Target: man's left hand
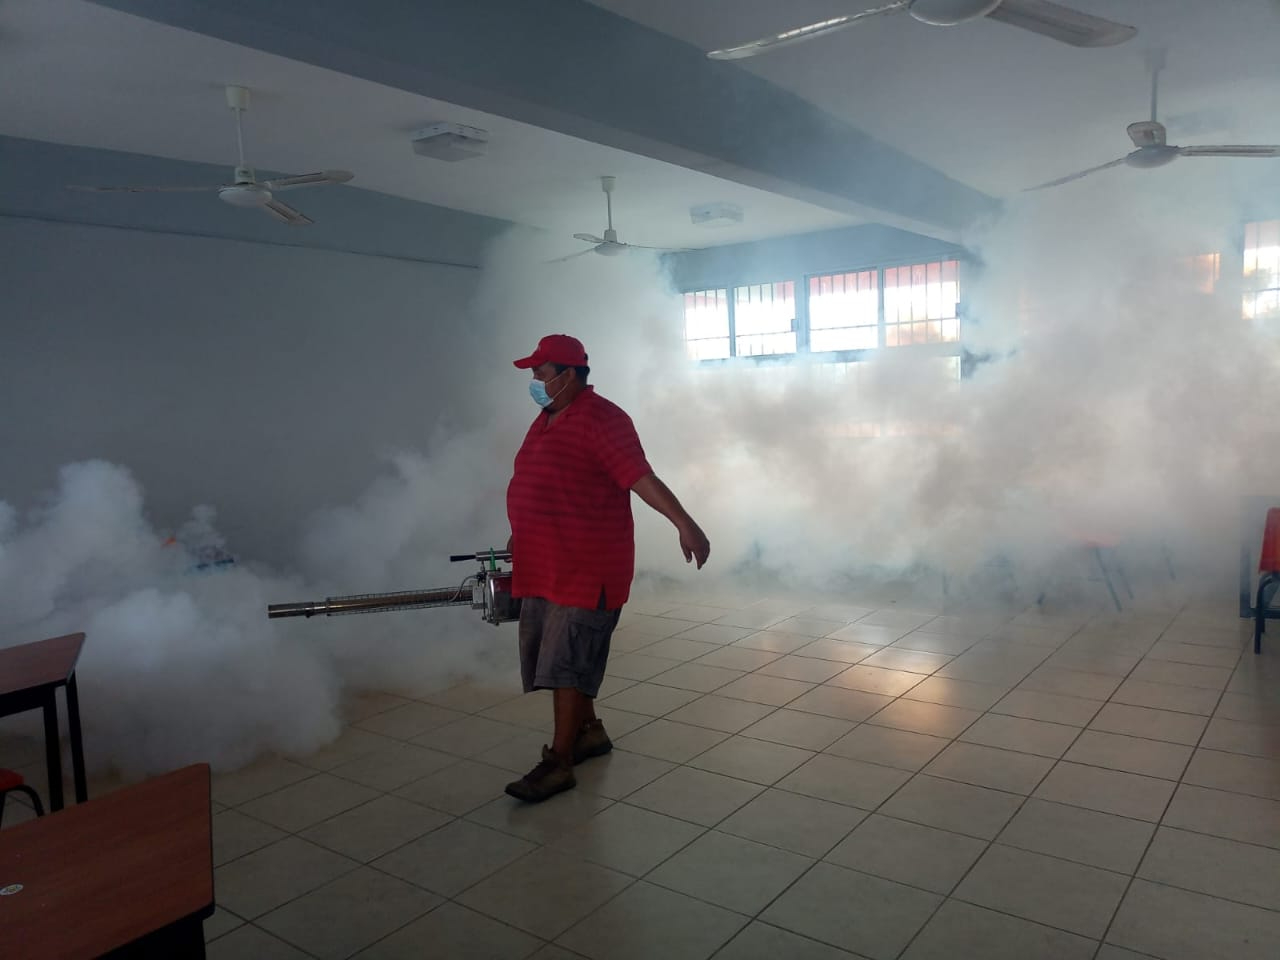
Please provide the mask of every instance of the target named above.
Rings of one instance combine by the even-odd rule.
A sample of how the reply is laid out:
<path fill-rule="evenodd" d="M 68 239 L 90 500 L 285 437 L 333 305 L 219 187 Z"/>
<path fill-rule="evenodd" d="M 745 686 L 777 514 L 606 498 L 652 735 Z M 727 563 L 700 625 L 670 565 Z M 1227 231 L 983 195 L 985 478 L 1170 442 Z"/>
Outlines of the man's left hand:
<path fill-rule="evenodd" d="M 697 524 L 690 521 L 687 525 L 679 528 L 679 543 L 687 562 L 697 561 L 697 568 L 701 569 L 708 559 L 710 550 L 709 540 Z"/>

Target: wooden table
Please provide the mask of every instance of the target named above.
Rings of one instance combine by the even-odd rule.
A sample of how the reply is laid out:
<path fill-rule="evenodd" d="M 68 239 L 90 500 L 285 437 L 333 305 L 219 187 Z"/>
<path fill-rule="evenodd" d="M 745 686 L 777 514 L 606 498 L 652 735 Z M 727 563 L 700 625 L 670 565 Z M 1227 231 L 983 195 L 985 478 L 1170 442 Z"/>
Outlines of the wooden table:
<path fill-rule="evenodd" d="M 150 957 L 172 960 L 204 957 L 203 920 L 214 912 L 209 765 L 198 764 L 131 786 L 70 809 L 0 830 L 0 954 L 26 960 L 78 960 L 106 956 L 116 960 Z"/>
<path fill-rule="evenodd" d="M 54 812 L 63 808 L 63 790 L 56 693 L 58 686 L 65 686 L 76 801 L 81 804 L 88 799 L 75 669 L 85 638 L 83 632 L 31 643 L 0 649 L 0 717 L 38 708 L 43 709 L 49 808 Z"/>

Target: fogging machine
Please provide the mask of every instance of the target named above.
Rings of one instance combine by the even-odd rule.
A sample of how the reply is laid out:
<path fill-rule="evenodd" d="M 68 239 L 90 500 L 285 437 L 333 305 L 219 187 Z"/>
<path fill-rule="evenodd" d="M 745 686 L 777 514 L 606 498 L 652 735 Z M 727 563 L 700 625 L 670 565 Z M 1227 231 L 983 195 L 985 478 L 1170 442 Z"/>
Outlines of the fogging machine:
<path fill-rule="evenodd" d="M 268 618 L 328 616 L 361 613 L 370 613 L 433 607 L 466 606 L 482 611 L 484 621 L 497 625 L 519 619 L 521 600 L 511 596 L 512 573 L 499 565 L 503 562 L 511 563 L 510 552 L 488 549 L 471 554 L 451 555 L 450 562 L 479 562 L 479 571 L 465 578 L 458 586 L 396 592 L 365 594 L 328 598 L 322 601 L 275 604 L 268 606 Z"/>

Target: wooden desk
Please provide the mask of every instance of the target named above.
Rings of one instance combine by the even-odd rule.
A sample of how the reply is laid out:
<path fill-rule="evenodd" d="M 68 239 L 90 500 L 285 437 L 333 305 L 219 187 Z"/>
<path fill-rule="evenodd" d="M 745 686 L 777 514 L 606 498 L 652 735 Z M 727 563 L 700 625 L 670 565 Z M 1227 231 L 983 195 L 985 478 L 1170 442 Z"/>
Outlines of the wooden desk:
<path fill-rule="evenodd" d="M 79 960 L 106 956 L 114 959 L 151 957 L 178 960 L 204 957 L 203 920 L 214 912 L 211 836 L 210 770 L 200 763 L 118 791 L 82 805 L 0 831 L 0 951 L 25 960 Z M 19 883 L 22 889 L 5 894 Z"/>
<path fill-rule="evenodd" d="M 46 640 L 0 649 L 0 717 L 38 708 L 43 709 L 49 808 L 52 812 L 63 808 L 63 794 L 60 739 L 56 699 L 57 688 L 65 685 L 76 801 L 82 803 L 88 800 L 75 669 L 85 638 L 82 632 Z"/>

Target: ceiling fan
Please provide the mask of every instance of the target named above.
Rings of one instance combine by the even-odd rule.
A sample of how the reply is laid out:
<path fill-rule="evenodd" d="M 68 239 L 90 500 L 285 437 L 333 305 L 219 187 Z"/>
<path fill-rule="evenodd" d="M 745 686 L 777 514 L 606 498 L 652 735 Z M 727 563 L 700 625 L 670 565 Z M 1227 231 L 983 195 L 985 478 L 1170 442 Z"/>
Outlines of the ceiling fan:
<path fill-rule="evenodd" d="M 234 168 L 233 183 L 216 186 L 84 186 L 72 185 L 70 189 L 98 192 L 144 193 L 149 192 L 194 192 L 217 191 L 219 198 L 235 207 L 260 209 L 288 225 L 309 225 L 315 221 L 273 196 L 274 192 L 301 187 L 344 183 L 352 179 L 353 173 L 345 170 L 327 170 L 260 181 L 256 180 L 254 170 L 245 164 L 242 117 L 249 104 L 249 90 L 242 86 L 228 85 L 225 90 L 228 107 L 235 113 L 238 144 L 238 165 Z"/>
<path fill-rule="evenodd" d="M 874 17 L 904 12 L 918 21 L 935 26 L 952 26 L 985 17 L 1040 34 L 1070 45 L 1081 47 L 1111 46 L 1131 39 L 1137 32 L 1135 28 L 1078 11 L 1047 0 L 897 0 L 882 6 L 823 20 L 735 46 L 711 51 L 706 56 L 719 60 L 732 60 L 745 58 L 842 30 Z"/>
<path fill-rule="evenodd" d="M 1158 88 L 1158 77 L 1165 64 L 1165 50 L 1148 51 L 1147 57 L 1152 79 L 1150 120 L 1139 121 L 1128 124 L 1127 132 L 1136 149 L 1122 157 L 1094 167 L 1029 188 L 1033 191 L 1057 186 L 1121 164 L 1140 169 L 1148 169 L 1163 166 L 1181 157 L 1280 158 L 1280 145 L 1240 145 L 1178 146 L 1168 144 L 1165 126 L 1157 120 Z"/>
<path fill-rule="evenodd" d="M 616 176 L 601 176 L 601 187 L 606 197 L 607 227 L 602 237 L 586 233 L 577 233 L 573 235 L 575 239 L 584 241 L 593 245 L 585 250 L 560 258 L 556 262 L 572 259 L 588 253 L 594 253 L 604 256 L 616 256 L 633 249 L 638 249 L 672 251 L 672 248 L 654 247 L 620 242 L 617 237 L 617 232 L 614 228 L 612 217 L 612 197 L 616 184 Z"/>

